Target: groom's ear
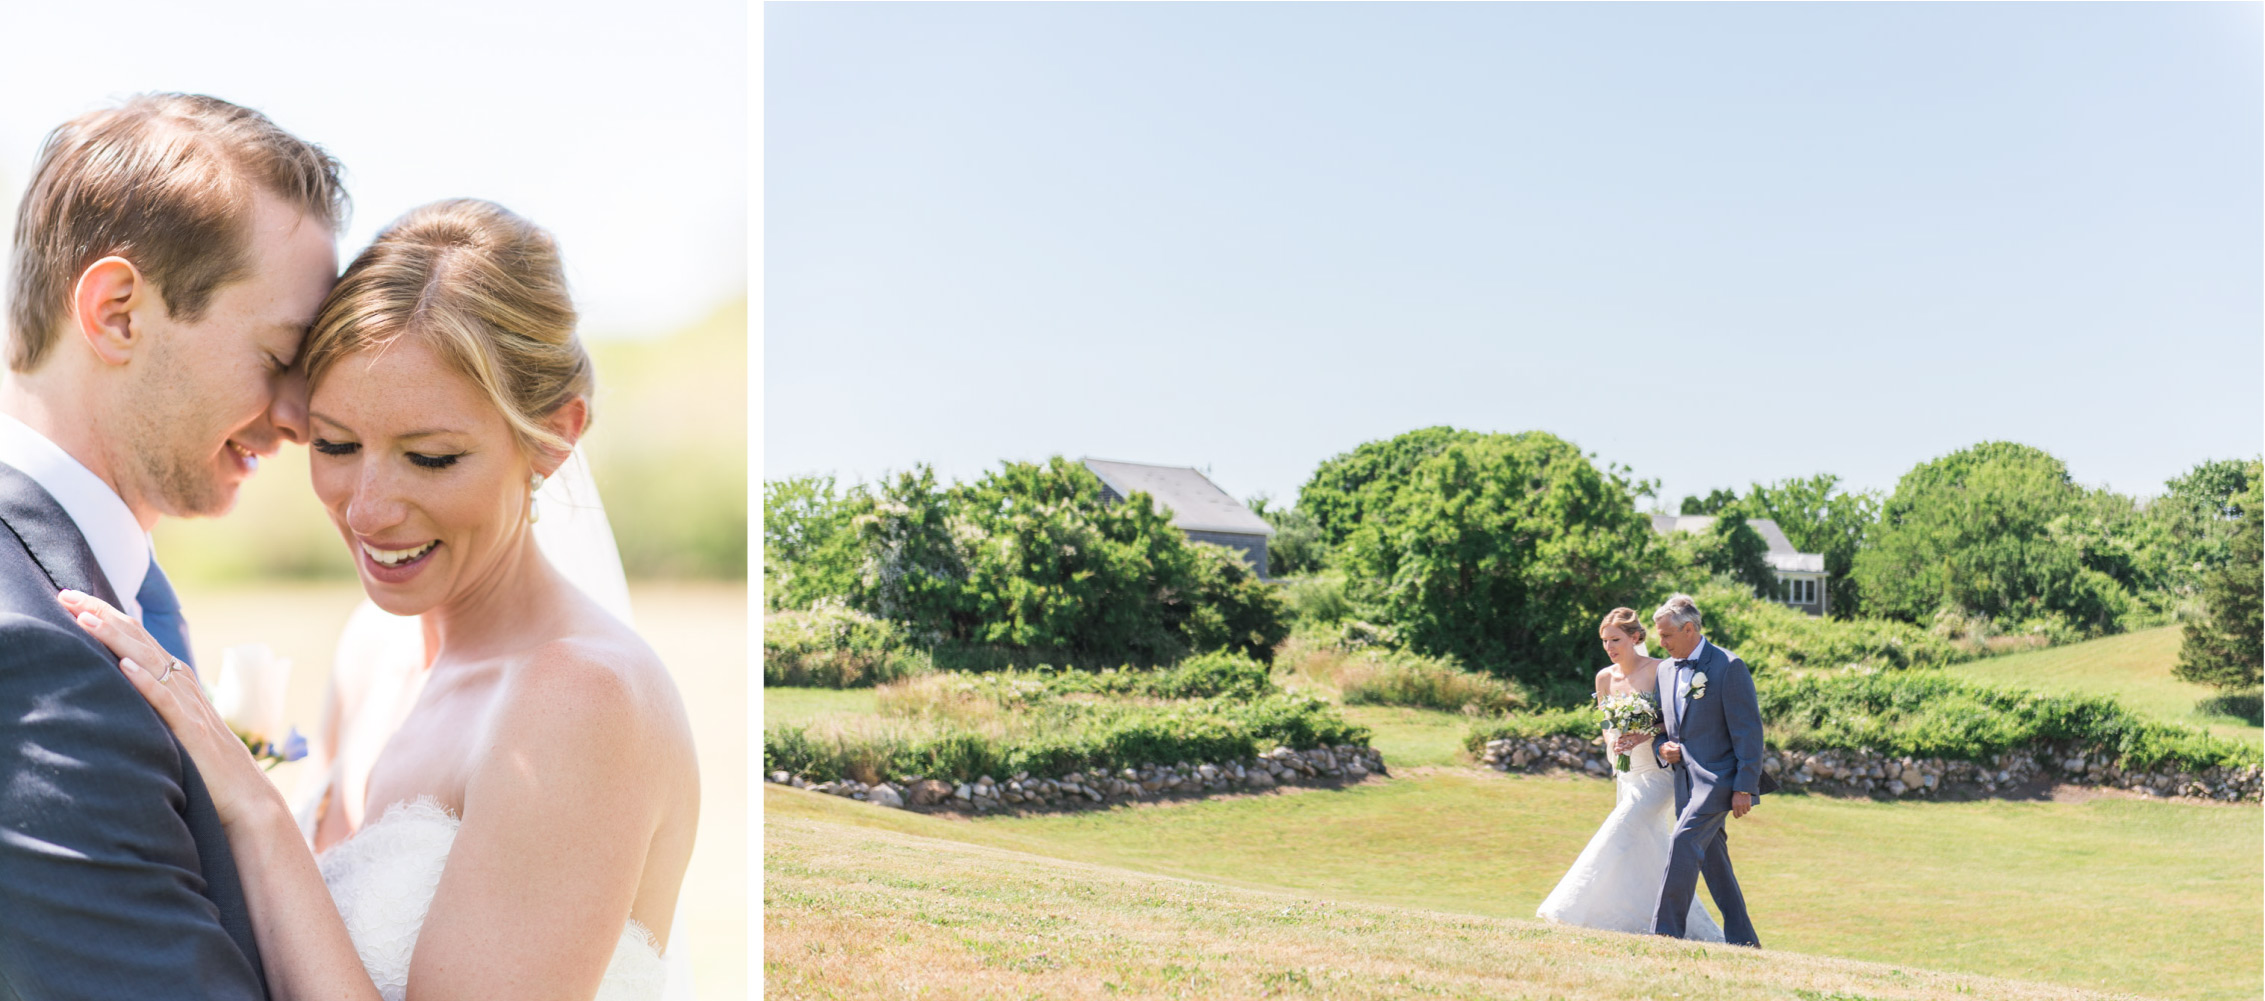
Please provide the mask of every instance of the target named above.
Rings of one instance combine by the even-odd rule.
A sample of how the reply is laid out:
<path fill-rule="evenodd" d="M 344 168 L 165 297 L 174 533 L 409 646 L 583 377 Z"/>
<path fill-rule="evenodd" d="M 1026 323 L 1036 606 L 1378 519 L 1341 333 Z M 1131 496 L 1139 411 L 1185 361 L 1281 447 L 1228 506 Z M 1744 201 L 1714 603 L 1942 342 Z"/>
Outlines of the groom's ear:
<path fill-rule="evenodd" d="M 72 322 L 78 335 L 106 365 L 122 365 L 129 361 L 135 349 L 147 336 L 139 324 L 137 315 L 145 306 L 158 305 L 155 289 L 130 261 L 112 255 L 98 260 L 84 270 L 74 288 Z"/>
<path fill-rule="evenodd" d="M 566 461 L 573 446 L 578 442 L 588 425 L 589 411 L 587 398 L 576 396 L 552 412 L 544 421 L 546 428 L 567 444 L 566 449 L 540 448 L 535 461 L 536 471 L 547 477 L 554 474 Z"/>

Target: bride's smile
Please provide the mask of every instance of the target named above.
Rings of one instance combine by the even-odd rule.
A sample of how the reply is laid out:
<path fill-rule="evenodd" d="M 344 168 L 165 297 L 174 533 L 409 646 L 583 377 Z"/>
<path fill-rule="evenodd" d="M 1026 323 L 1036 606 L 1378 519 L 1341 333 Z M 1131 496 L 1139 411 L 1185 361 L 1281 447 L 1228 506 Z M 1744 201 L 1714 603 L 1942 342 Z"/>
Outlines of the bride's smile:
<path fill-rule="evenodd" d="M 341 361 L 315 385 L 310 401 L 313 488 L 355 556 L 359 572 L 372 600 L 393 615 L 415 615 L 508 591 L 527 566 L 530 483 L 536 461 L 490 398 L 425 336 L 403 336 Z"/>

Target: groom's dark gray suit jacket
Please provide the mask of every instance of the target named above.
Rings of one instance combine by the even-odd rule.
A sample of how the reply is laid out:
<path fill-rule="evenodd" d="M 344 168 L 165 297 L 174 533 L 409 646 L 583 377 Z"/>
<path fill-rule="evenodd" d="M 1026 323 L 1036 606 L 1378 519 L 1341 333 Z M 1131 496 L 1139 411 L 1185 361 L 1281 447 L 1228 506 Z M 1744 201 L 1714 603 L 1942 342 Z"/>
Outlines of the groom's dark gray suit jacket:
<path fill-rule="evenodd" d="M 1686 801 L 1699 804 L 1692 811 L 1700 814 L 1729 811 L 1732 793 L 1740 791 L 1759 796 L 1764 752 L 1763 729 L 1752 675 L 1743 661 L 1709 641 L 1693 665 L 1679 668 L 1673 659 L 1662 663 L 1658 672 L 1659 694 L 1666 727 L 1653 744 L 1673 739 L 1683 747 L 1683 759 L 1677 770 L 1687 778 L 1687 793 L 1679 781 L 1677 812 L 1686 810 Z M 1683 694 L 1687 683 L 1701 673 L 1708 678 L 1702 697 L 1693 700 Z"/>
<path fill-rule="evenodd" d="M 236 868 L 206 789 L 186 752 L 116 666 L 116 658 L 72 622 L 55 597 L 61 588 L 77 589 L 119 603 L 79 530 L 50 494 L 15 468 L 0 463 L 0 1001 L 178 1000 L 265 1001 L 265 984 Z"/>

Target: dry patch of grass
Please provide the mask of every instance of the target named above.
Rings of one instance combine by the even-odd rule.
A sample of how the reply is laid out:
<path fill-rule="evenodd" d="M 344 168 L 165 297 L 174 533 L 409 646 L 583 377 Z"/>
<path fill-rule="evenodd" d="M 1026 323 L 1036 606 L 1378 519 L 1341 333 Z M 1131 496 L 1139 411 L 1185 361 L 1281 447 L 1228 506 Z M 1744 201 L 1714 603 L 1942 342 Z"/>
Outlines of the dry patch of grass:
<path fill-rule="evenodd" d="M 766 996 L 782 998 L 1381 998 L 1590 999 L 1698 998 L 1836 1001 L 1972 998 L 2030 999 L 2106 997 L 2081 990 L 1777 952 L 1761 952 L 1551 926 L 1531 921 L 1428 912 L 1210 884 L 816 819 L 776 816 L 765 823 L 764 960 Z"/>

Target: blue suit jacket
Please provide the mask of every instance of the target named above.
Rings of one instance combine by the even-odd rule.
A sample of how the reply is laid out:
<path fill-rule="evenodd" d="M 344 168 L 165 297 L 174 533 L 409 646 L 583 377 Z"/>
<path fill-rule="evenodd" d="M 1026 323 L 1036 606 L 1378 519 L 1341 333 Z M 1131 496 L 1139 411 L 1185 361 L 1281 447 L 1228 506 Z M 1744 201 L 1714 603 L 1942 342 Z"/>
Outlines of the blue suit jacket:
<path fill-rule="evenodd" d="M 250 921 L 232 856 L 206 789 L 186 752 L 117 666 L 116 658 L 71 621 L 54 595 L 63 587 L 119 602 L 74 523 L 46 491 L 18 470 L 0 463 L 0 1001 L 80 1001 L 175 998 L 203 1001 L 265 1001 L 266 991 Z"/>
<path fill-rule="evenodd" d="M 1733 654 L 1708 641 L 1695 664 L 1680 669 L 1672 658 L 1661 664 L 1657 677 L 1665 731 L 1654 742 L 1675 740 L 1684 748 L 1682 761 L 1674 766 L 1678 773 L 1678 812 L 1695 802 L 1695 813 L 1727 812 L 1733 791 L 1759 796 L 1764 745 L 1762 723 L 1750 669 Z M 1691 680 L 1702 673 L 1707 679 L 1703 696 L 1695 700 L 1684 693 Z"/>

